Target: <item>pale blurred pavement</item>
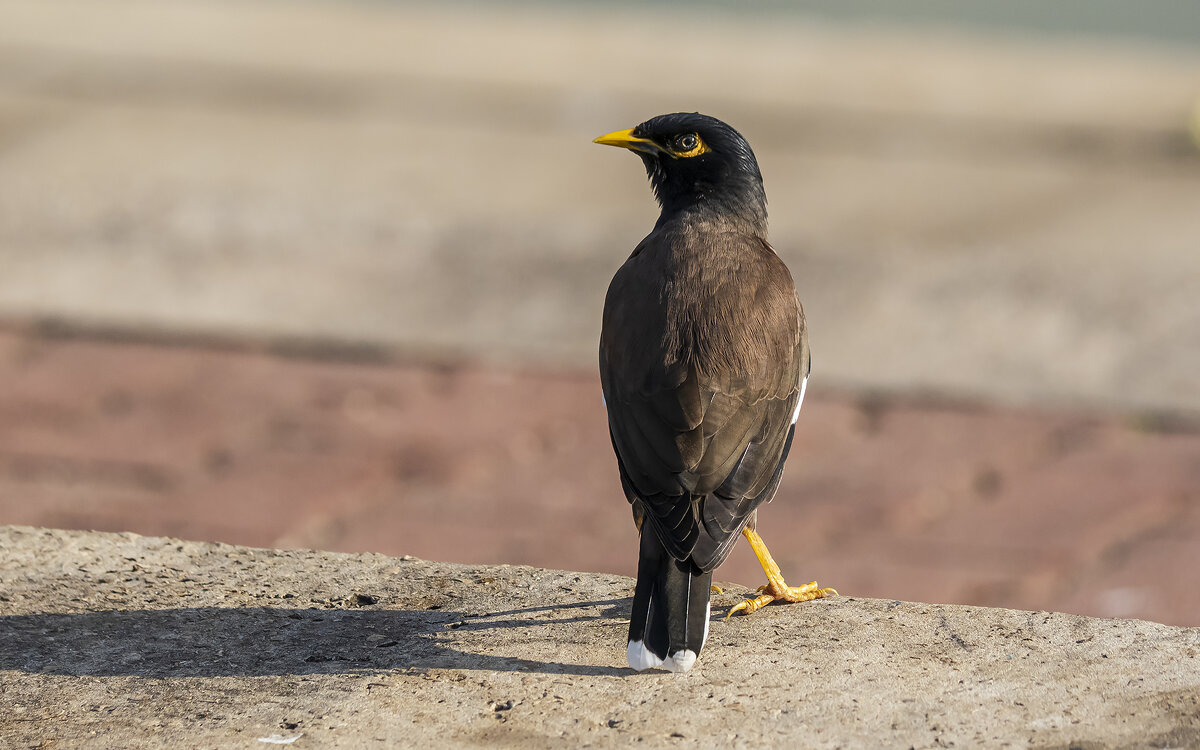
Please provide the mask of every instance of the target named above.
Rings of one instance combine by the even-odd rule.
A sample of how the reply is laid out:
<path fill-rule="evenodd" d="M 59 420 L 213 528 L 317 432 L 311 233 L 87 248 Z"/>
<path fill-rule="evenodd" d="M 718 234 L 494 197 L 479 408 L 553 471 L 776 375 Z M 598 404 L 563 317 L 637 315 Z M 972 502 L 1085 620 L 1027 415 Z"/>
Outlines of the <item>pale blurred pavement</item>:
<path fill-rule="evenodd" d="M 1188 137 L 1188 115 L 1200 89 L 1200 51 L 1061 39 L 1034 41 L 824 25 L 789 16 L 787 22 L 658 9 L 534 6 L 417 6 L 399 3 L 69 2 L 0 2 L 0 314 L 142 328 L 330 338 L 398 345 L 411 350 L 593 367 L 602 294 L 613 271 L 652 223 L 656 211 L 637 159 L 589 144 L 592 137 L 666 111 L 694 108 L 726 118 L 747 134 L 761 158 L 770 202 L 773 242 L 793 269 L 811 322 L 817 383 L 873 389 L 951 393 L 1007 403 L 1200 410 L 1200 158 Z"/>

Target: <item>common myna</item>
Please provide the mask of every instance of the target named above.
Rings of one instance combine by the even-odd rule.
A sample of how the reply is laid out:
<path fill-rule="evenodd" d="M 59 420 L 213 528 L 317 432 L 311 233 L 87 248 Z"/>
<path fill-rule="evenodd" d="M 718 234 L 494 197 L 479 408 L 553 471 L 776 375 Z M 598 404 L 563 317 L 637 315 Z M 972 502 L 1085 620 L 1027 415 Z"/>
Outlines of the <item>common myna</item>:
<path fill-rule="evenodd" d="M 662 210 L 658 222 L 616 273 L 606 294 L 599 354 L 601 380 L 621 481 L 642 540 L 627 649 L 628 664 L 638 671 L 657 666 L 676 672 L 691 669 L 708 635 L 712 571 L 728 557 L 740 533 L 748 539 L 769 578 L 760 595 L 731 609 L 749 614 L 773 600 L 803 601 L 837 593 L 816 584 L 789 588 L 755 529 L 756 510 L 776 494 L 809 374 L 810 358 L 804 315 L 789 271 L 767 241 L 766 199 L 760 172 L 749 143 L 728 124 L 696 112 L 657 116 L 635 127 L 601 136 L 594 142 L 630 149 L 641 157 Z"/>

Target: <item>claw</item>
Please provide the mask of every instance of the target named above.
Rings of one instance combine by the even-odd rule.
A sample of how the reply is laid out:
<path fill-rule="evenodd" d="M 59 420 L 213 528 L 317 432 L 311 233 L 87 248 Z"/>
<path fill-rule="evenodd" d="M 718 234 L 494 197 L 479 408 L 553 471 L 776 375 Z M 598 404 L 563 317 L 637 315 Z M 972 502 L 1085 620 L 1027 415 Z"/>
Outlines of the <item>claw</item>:
<path fill-rule="evenodd" d="M 725 618 L 726 620 L 738 611 L 749 615 L 773 601 L 778 600 L 796 603 L 837 595 L 836 588 L 821 588 L 815 580 L 802 586 L 794 587 L 787 586 L 778 566 L 773 559 L 761 538 L 752 530 L 748 528 L 742 532 L 749 541 L 767 576 L 769 582 L 756 589 L 757 597 L 745 600 L 731 608 Z"/>
<path fill-rule="evenodd" d="M 768 594 L 763 595 L 752 599 L 744 600 L 730 609 L 724 619 L 727 620 L 740 610 L 748 616 L 762 607 L 765 606 L 776 598 Z"/>

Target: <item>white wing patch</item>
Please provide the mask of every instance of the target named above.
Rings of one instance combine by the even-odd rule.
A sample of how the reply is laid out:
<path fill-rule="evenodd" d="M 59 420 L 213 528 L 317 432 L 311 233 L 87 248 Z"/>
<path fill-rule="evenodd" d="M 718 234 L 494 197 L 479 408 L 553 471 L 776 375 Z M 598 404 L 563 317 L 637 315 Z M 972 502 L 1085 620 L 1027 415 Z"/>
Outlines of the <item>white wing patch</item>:
<path fill-rule="evenodd" d="M 792 424 L 795 424 L 798 418 L 804 398 L 808 376 L 806 374 L 800 381 L 799 385 L 800 389 L 800 395 L 792 417 Z"/>

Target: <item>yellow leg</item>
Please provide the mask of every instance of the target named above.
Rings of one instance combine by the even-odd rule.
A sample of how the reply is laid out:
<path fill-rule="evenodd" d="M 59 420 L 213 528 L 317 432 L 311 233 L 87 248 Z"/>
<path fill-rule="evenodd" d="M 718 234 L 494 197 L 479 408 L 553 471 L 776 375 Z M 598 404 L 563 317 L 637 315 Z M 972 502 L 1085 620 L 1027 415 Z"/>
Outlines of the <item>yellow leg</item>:
<path fill-rule="evenodd" d="M 791 602 L 801 602 L 838 594 L 833 588 L 820 588 L 815 581 L 798 587 L 788 587 L 779 568 L 762 539 L 756 532 L 747 527 L 742 534 L 747 538 L 767 577 L 768 583 L 758 589 L 759 596 L 744 601 L 733 607 L 726 616 L 726 620 L 735 613 L 741 611 L 748 615 L 775 600 L 781 600 Z"/>

